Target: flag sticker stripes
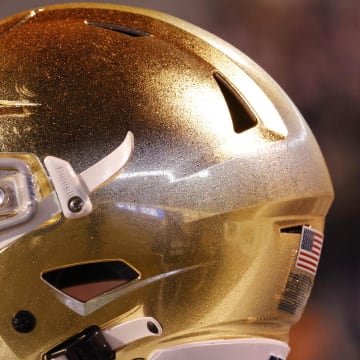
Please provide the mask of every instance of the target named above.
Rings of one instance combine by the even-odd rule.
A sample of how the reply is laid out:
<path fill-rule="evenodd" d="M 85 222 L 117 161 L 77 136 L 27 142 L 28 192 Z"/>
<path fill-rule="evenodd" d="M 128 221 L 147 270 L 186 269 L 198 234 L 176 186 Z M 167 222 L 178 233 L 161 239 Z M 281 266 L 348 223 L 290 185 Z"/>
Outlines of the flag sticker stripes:
<path fill-rule="evenodd" d="M 322 248 L 323 242 L 323 234 L 319 231 L 312 228 L 308 226 L 303 226 L 301 236 L 300 244 L 297 256 L 295 267 L 299 269 L 303 270 L 315 276 L 317 270 Z"/>

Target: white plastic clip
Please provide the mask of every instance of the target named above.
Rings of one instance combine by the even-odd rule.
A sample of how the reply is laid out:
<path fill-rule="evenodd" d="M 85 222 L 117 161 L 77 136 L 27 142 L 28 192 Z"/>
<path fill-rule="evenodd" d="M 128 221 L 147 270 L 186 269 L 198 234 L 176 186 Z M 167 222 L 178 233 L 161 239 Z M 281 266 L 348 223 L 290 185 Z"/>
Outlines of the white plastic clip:
<path fill-rule="evenodd" d="M 126 164 L 130 157 L 133 151 L 133 134 L 128 132 L 126 138 L 120 146 L 107 156 L 80 174 L 78 176 L 68 161 L 55 157 L 49 156 L 45 158 L 44 162 L 53 182 L 64 216 L 68 218 L 78 218 L 88 215 L 92 210 L 92 205 L 89 196 L 90 193 L 109 182 L 119 173 Z"/>
<path fill-rule="evenodd" d="M 107 329 L 102 332 L 104 336 L 111 348 L 115 350 L 133 342 L 140 339 L 151 336 L 160 336 L 162 333 L 162 328 L 158 321 L 151 317 L 146 317 L 142 318 L 136 319 Z"/>

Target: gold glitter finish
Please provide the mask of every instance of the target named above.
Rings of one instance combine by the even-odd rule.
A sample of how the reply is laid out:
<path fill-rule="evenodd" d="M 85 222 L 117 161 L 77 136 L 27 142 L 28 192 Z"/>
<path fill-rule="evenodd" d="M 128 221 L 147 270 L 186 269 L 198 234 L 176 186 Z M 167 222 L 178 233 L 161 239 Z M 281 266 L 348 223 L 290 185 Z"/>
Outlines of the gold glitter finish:
<path fill-rule="evenodd" d="M 74 4 L 47 8 L 19 14 L 0 23 L 0 147 L 2 152 L 34 154 L 42 161 L 46 155 L 58 156 L 70 162 L 78 173 L 102 158 L 119 145 L 129 129 L 134 133 L 136 151 L 119 178 L 92 195 L 94 210 L 89 217 L 76 220 L 61 220 L 25 236 L 0 253 L 0 359 L 40 359 L 47 351 L 90 325 L 106 326 L 140 316 L 154 316 L 163 326 L 163 336 L 141 340 L 118 351 L 117 359 L 146 358 L 154 349 L 196 340 L 247 337 L 269 337 L 286 341 L 290 326 L 299 318 L 310 291 L 312 277 L 297 311 L 290 313 L 279 308 L 290 275 L 296 273 L 295 264 L 300 235 L 280 230 L 306 224 L 322 231 L 325 217 L 333 197 L 333 191 L 325 163 L 313 136 L 296 108 L 273 80 L 243 54 L 214 36 L 180 20 L 153 11 L 116 6 L 88 4 Z M 42 273 L 76 264 L 110 260 L 123 261 L 140 272 L 139 279 L 94 299 L 89 304 L 79 304 L 53 289 L 42 278 Z M 37 318 L 36 328 L 29 334 L 18 334 L 11 324 L 12 315 L 23 309 L 31 311 Z M 83 314 L 66 305 L 67 301 L 82 308 Z M 43 192 L 47 185 L 39 184 Z"/>

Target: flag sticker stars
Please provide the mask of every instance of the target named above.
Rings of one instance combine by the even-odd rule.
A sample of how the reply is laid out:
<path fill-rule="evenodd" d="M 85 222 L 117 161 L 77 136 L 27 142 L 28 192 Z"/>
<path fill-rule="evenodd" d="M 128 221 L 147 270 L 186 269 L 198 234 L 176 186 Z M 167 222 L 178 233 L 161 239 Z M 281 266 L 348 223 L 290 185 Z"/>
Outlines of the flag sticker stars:
<path fill-rule="evenodd" d="M 296 261 L 295 267 L 299 269 L 303 270 L 315 276 L 317 269 L 321 253 L 323 242 L 323 234 L 319 231 L 313 229 L 308 226 L 303 226 L 302 231 L 299 249 Z"/>

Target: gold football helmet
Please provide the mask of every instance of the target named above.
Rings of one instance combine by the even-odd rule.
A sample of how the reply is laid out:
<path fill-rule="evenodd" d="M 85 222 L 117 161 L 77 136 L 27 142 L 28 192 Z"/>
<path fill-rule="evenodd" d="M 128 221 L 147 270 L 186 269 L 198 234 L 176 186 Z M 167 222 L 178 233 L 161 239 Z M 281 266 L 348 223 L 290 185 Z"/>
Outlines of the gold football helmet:
<path fill-rule="evenodd" d="M 300 317 L 308 298 L 317 269 L 323 238 L 324 218 L 333 199 L 333 190 L 326 166 L 316 141 L 297 109 L 272 78 L 242 53 L 218 38 L 181 20 L 153 11 L 128 7 L 88 4 L 72 4 L 28 11 L 0 22 L 0 284 L 1 300 L 0 323 L 0 359 L 82 360 L 87 359 L 159 360 L 186 359 L 239 359 L 274 360 L 285 359 L 289 350 L 287 343 L 289 329 Z"/>

